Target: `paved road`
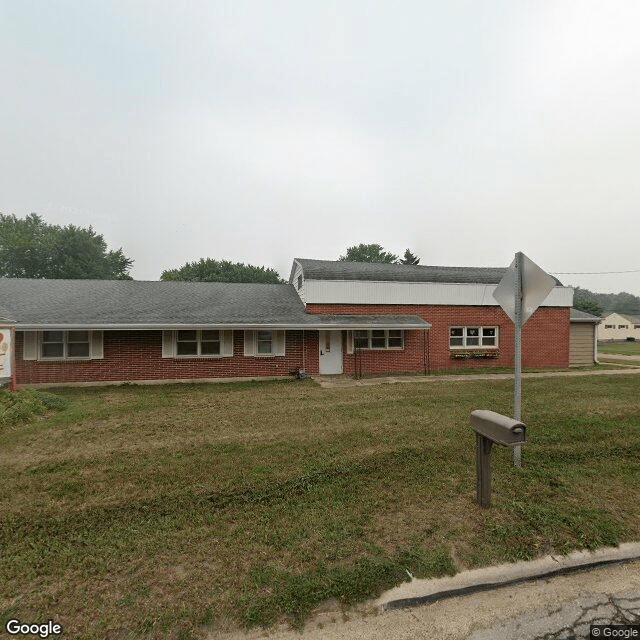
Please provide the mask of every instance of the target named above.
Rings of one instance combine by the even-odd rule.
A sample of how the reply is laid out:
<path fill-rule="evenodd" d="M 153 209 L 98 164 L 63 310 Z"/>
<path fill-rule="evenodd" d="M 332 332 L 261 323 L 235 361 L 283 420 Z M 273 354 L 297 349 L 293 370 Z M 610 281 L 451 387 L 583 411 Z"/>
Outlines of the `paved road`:
<path fill-rule="evenodd" d="M 487 629 L 477 631 L 468 636 L 467 640 L 575 640 L 590 637 L 590 625 L 613 624 L 640 624 L 640 588 L 611 594 L 585 595 L 571 602 L 549 607 L 505 621 Z"/>
<path fill-rule="evenodd" d="M 536 580 L 522 584 L 439 601 L 418 607 L 381 612 L 375 607 L 363 607 L 344 618 L 339 611 L 328 611 L 317 616 L 308 623 L 303 634 L 283 628 L 269 633 L 257 629 L 247 634 L 237 632 L 228 634 L 212 632 L 210 638 L 230 640 L 256 640 L 267 637 L 273 640 L 568 640 L 588 637 L 588 623 L 618 622 L 624 620 L 640 622 L 640 561 L 620 565 L 610 566 L 574 574 Z"/>

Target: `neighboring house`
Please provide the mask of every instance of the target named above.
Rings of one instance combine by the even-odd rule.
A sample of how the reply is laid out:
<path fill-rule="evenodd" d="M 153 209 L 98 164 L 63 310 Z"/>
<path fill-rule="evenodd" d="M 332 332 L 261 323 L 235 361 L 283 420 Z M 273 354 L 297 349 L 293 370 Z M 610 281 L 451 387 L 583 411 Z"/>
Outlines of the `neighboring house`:
<path fill-rule="evenodd" d="M 570 341 L 569 362 L 570 366 L 591 365 L 597 362 L 597 334 L 596 329 L 601 321 L 601 318 L 577 309 L 571 308 L 570 313 Z"/>
<path fill-rule="evenodd" d="M 288 376 L 302 368 L 309 374 L 419 372 L 457 367 L 512 366 L 514 326 L 491 295 L 506 269 L 412 266 L 295 259 L 288 285 L 224 283 L 0 279 L 0 313 L 16 319 L 16 369 L 18 385 L 77 383 L 100 383 L 133 380 L 148 381 Z M 574 290 L 558 283 L 523 328 L 523 366 L 568 366 L 570 359 L 570 309 Z"/>
<path fill-rule="evenodd" d="M 602 316 L 602 322 L 598 325 L 597 334 L 598 341 L 608 341 L 625 340 L 631 337 L 640 340 L 640 317 L 612 312 L 605 312 Z"/>

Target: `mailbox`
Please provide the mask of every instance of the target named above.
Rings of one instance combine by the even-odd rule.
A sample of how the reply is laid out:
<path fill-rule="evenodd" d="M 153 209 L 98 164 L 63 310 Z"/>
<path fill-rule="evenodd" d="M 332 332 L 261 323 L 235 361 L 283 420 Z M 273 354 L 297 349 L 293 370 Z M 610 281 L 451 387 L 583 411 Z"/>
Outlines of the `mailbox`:
<path fill-rule="evenodd" d="M 525 432 L 526 428 L 523 423 L 508 417 L 489 410 L 476 410 L 471 413 L 471 426 L 476 433 L 490 440 L 495 443 L 505 446 L 510 446 L 521 445 L 525 443 Z"/>
<path fill-rule="evenodd" d="M 491 495 L 491 450 L 494 443 L 510 447 L 525 444 L 525 425 L 521 422 L 489 410 L 476 410 L 471 413 L 470 423 L 472 428 L 476 433 L 477 500 L 478 504 L 482 507 L 489 507 Z"/>

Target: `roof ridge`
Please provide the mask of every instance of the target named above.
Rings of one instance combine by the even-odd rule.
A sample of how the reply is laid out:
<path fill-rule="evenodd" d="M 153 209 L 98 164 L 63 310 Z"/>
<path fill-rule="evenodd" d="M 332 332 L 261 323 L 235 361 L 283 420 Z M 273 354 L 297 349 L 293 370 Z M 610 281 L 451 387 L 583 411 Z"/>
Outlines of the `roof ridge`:
<path fill-rule="evenodd" d="M 310 258 L 294 258 L 295 261 L 319 262 L 346 265 L 373 265 L 406 268 L 425 268 L 448 269 L 494 269 L 498 270 L 507 268 L 509 267 L 489 266 L 484 266 L 440 265 L 426 264 L 408 265 L 400 263 L 375 262 L 343 260 L 333 260 Z"/>
<path fill-rule="evenodd" d="M 209 284 L 232 285 L 254 285 L 277 286 L 290 286 L 289 283 L 236 282 L 212 281 L 167 280 L 148 280 L 104 279 L 66 278 L 20 278 L 0 277 L 0 282 L 5 281 L 62 283 L 106 283 L 141 284 Z"/>

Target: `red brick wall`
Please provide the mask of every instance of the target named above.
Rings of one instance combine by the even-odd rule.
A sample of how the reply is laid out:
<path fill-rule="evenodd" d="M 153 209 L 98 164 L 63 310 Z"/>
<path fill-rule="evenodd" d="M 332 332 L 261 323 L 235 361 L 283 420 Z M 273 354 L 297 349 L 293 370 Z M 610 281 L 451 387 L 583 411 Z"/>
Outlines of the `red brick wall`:
<path fill-rule="evenodd" d="M 244 331 L 234 331 L 234 356 L 208 359 L 172 358 L 161 358 L 161 331 L 104 331 L 104 358 L 100 360 L 47 362 L 43 361 L 26 361 L 22 360 L 23 332 L 16 332 L 16 371 L 18 384 L 73 382 L 211 378 L 263 376 L 287 376 L 298 368 L 305 368 L 311 376 L 318 373 L 318 332 L 304 332 L 304 358 L 303 356 L 303 331 L 286 331 L 285 357 L 244 357 Z"/>
<path fill-rule="evenodd" d="M 310 304 L 306 306 L 307 313 L 322 314 L 383 314 L 418 315 L 433 326 L 427 333 L 426 345 L 423 331 L 406 331 L 405 336 L 405 349 L 401 351 L 363 351 L 356 355 L 347 355 L 344 343 L 344 373 L 376 373 L 476 367 L 514 366 L 514 325 L 500 307 L 488 306 L 368 305 Z M 524 367 L 569 367 L 569 335 L 570 331 L 569 308 L 551 307 L 540 307 L 522 328 L 522 362 Z M 479 326 L 499 326 L 499 347 L 500 357 L 488 359 L 471 358 L 467 359 L 452 359 L 449 344 L 449 327 L 454 326 Z"/>
<path fill-rule="evenodd" d="M 243 356 L 243 331 L 234 331 L 234 357 L 207 359 L 174 359 L 161 357 L 161 331 L 104 331 L 104 356 L 103 360 L 55 362 L 22 361 L 23 332 L 16 332 L 16 371 L 18 384 L 66 382 L 212 378 L 266 376 L 287 376 L 296 369 L 303 368 L 312 376 L 319 371 L 318 331 L 286 331 L 286 356 L 263 358 Z M 499 307 L 396 305 L 310 305 L 306 306 L 309 313 L 354 314 L 407 314 L 420 316 L 433 326 L 429 331 L 415 330 L 405 332 L 405 349 L 397 351 L 363 351 L 356 355 L 346 353 L 346 332 L 343 331 L 344 374 L 386 373 L 474 367 L 513 366 L 513 324 Z M 537 310 L 523 328 L 523 367 L 569 367 L 569 308 L 544 307 Z M 449 347 L 449 326 L 482 325 L 499 327 L 499 359 L 452 359 Z"/>

